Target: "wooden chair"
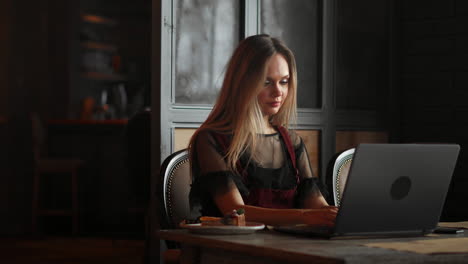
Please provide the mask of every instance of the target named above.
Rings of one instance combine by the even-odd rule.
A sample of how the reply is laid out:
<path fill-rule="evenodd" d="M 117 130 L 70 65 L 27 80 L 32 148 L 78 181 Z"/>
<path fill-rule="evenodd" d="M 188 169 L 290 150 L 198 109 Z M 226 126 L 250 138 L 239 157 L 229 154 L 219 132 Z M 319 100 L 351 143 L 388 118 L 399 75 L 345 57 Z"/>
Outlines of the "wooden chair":
<path fill-rule="evenodd" d="M 351 148 L 339 154 L 334 161 L 333 165 L 332 180 L 334 202 L 336 206 L 340 206 L 340 203 L 345 186 L 351 165 L 355 149 L 356 148 Z"/>
<path fill-rule="evenodd" d="M 78 170 L 83 164 L 85 162 L 79 159 L 65 158 L 55 158 L 48 157 L 45 145 L 46 143 L 46 130 L 37 114 L 33 113 L 30 116 L 32 128 L 34 163 L 33 185 L 32 208 L 32 232 L 37 234 L 38 216 L 50 215 L 55 216 L 61 216 L 63 215 L 72 217 L 72 233 L 77 235 L 78 231 Z M 72 208 L 60 210 L 40 208 L 39 206 L 41 190 L 41 178 L 50 174 L 70 175 L 71 179 L 70 191 L 72 200 Z"/>
<path fill-rule="evenodd" d="M 168 156 L 162 164 L 160 172 L 159 196 L 160 204 L 159 220 L 161 229 L 174 229 L 179 227 L 179 223 L 185 219 L 190 218 L 191 214 L 189 203 L 189 195 L 191 182 L 190 165 L 188 151 L 187 149 L 183 149 Z M 180 251 L 178 244 L 171 241 L 165 241 L 168 249 L 163 252 L 163 258 L 165 263 L 179 263 Z"/>

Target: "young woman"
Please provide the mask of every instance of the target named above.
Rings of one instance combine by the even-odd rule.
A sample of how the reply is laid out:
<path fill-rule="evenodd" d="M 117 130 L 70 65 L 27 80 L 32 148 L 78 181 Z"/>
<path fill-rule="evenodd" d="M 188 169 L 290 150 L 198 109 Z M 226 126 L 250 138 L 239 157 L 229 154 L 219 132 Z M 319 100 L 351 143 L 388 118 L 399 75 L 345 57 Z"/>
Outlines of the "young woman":
<path fill-rule="evenodd" d="M 192 186 L 190 194 L 191 207 L 200 208 L 200 213 L 205 216 L 221 216 L 235 209 L 244 208 L 247 221 L 261 222 L 270 225 L 296 224 L 333 225 L 338 208 L 328 205 L 321 192 L 318 179 L 313 175 L 306 149 L 302 140 L 294 131 L 287 129 L 289 123 L 294 121 L 296 113 L 296 66 L 293 54 L 280 40 L 266 35 L 255 35 L 240 42 L 229 62 L 218 100 L 208 118 L 195 133 L 191 139 L 189 147 L 192 169 Z"/>

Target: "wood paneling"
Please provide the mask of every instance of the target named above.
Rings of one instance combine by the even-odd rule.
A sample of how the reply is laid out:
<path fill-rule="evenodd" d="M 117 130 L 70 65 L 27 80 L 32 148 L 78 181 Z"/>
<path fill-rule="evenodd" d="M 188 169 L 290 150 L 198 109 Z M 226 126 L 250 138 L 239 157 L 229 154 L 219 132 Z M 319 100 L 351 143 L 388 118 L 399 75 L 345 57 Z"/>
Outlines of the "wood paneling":
<path fill-rule="evenodd" d="M 174 151 L 177 151 L 188 147 L 189 142 L 191 137 L 196 130 L 197 129 L 187 128 L 176 128 L 174 132 Z"/>
<path fill-rule="evenodd" d="M 359 143 L 388 143 L 388 133 L 383 131 L 336 131 L 336 153 L 343 151 L 347 149 L 356 147 Z"/>

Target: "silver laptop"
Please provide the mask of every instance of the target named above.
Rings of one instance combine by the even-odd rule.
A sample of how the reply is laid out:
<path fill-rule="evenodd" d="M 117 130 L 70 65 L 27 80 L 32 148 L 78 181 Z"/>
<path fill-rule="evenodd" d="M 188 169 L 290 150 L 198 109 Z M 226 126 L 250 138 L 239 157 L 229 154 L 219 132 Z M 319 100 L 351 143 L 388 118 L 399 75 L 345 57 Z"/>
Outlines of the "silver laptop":
<path fill-rule="evenodd" d="M 388 236 L 404 236 L 423 235 L 433 232 L 437 225 L 440 217 L 456 163 L 460 146 L 455 144 L 360 144 L 356 149 L 334 228 L 330 229 L 321 227 L 303 226 L 288 226 L 274 227 L 279 231 L 308 235 L 316 235 L 330 237 L 379 235 Z"/>

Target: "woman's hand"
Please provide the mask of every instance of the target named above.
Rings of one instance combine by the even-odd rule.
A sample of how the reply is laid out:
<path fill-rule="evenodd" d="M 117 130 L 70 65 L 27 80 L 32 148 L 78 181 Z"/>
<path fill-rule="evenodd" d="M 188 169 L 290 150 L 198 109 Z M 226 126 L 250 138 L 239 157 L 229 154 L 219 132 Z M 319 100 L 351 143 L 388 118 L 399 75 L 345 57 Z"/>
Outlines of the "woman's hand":
<path fill-rule="evenodd" d="M 336 216 L 338 212 L 338 208 L 334 206 L 324 206 L 324 207 L 317 209 L 309 209 L 303 210 L 302 219 L 303 217 L 303 223 L 309 225 L 313 225 L 328 226 L 333 227 L 335 223 Z"/>

